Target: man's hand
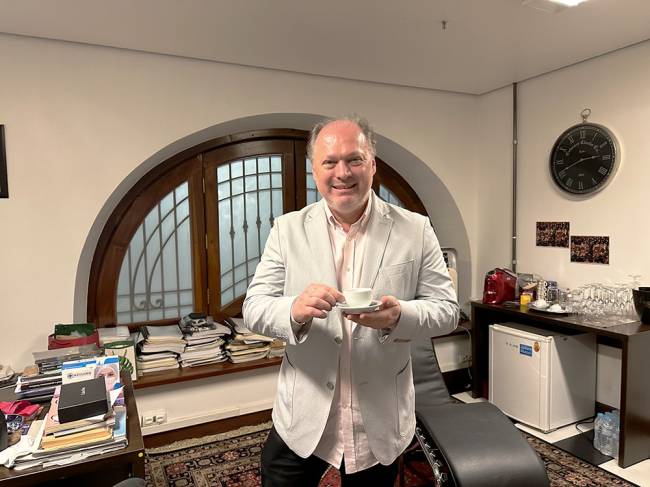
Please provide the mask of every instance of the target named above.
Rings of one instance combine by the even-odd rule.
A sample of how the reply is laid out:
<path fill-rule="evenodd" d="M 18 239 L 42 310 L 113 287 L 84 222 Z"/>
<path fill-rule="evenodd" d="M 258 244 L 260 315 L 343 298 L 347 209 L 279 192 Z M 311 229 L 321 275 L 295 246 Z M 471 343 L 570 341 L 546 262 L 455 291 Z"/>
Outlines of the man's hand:
<path fill-rule="evenodd" d="M 322 284 L 312 283 L 296 298 L 291 309 L 291 316 L 293 320 L 299 323 L 304 323 L 314 318 L 326 318 L 329 311 L 335 306 L 337 302 L 343 302 L 345 299 L 342 293 L 331 287 Z"/>
<path fill-rule="evenodd" d="M 346 317 L 352 321 L 361 325 L 376 329 L 389 329 L 394 327 L 397 323 L 401 315 L 401 309 L 398 299 L 392 296 L 383 296 L 381 299 L 381 307 L 376 311 L 367 313 L 355 314 L 348 314 Z"/>

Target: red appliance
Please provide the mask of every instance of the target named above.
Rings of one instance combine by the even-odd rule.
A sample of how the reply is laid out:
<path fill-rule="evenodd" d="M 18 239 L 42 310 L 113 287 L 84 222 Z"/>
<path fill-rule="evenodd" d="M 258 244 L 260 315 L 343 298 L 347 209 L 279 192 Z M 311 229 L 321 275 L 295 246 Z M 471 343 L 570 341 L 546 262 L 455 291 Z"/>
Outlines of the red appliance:
<path fill-rule="evenodd" d="M 510 301 L 515 299 L 515 290 L 517 282 L 517 275 L 509 269 L 497 268 L 486 273 L 484 284 L 483 303 L 490 304 L 499 304 L 505 301 Z"/>

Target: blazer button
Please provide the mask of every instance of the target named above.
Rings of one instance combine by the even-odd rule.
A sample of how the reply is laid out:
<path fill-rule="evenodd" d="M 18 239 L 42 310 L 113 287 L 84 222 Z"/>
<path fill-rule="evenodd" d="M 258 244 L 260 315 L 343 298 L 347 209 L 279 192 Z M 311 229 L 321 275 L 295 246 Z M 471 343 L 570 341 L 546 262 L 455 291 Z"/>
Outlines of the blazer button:
<path fill-rule="evenodd" d="M 333 383 L 331 382 L 327 382 L 327 386 L 329 390 L 334 390 L 334 386 L 335 387 Z"/>
<path fill-rule="evenodd" d="M 336 344 L 340 345 L 342 342 L 342 341 L 341 337 L 337 336 L 334 340 Z"/>

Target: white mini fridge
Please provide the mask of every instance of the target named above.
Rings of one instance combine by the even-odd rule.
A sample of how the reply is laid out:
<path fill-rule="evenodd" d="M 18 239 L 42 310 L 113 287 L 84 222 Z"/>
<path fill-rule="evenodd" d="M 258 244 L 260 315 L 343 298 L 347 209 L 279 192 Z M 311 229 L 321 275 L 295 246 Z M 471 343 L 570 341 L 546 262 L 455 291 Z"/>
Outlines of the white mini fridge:
<path fill-rule="evenodd" d="M 489 400 L 510 417 L 522 423 L 547 432 L 592 416 L 595 408 L 596 370 L 597 353 L 595 335 L 591 334 L 567 335 L 516 323 L 490 324 L 489 331 Z"/>

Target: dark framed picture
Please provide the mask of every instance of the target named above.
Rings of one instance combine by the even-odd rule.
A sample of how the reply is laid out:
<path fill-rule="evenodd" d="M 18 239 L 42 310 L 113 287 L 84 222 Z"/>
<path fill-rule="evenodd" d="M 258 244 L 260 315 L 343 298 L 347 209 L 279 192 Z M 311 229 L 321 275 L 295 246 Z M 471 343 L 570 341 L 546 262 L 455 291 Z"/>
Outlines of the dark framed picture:
<path fill-rule="evenodd" d="M 608 236 L 570 236 L 571 244 L 570 250 L 571 256 L 571 262 L 579 262 L 605 264 L 609 264 L 609 246 L 610 244 Z"/>
<path fill-rule="evenodd" d="M 5 144 L 4 129 L 4 125 L 0 125 L 0 198 L 8 198 L 8 189 L 7 170 L 6 157 Z"/>
<path fill-rule="evenodd" d="M 539 246 L 560 247 L 569 248 L 569 232 L 570 226 L 569 222 L 536 222 L 536 245 Z"/>

